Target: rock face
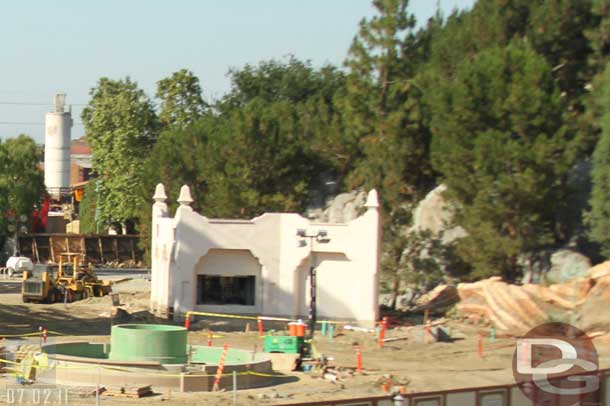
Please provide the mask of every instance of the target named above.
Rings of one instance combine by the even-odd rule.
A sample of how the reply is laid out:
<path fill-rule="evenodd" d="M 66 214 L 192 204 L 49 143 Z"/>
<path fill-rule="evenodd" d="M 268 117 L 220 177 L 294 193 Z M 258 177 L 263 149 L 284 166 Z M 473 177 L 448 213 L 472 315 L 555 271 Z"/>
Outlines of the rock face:
<path fill-rule="evenodd" d="M 577 252 L 567 249 L 562 249 L 552 253 L 550 260 L 551 265 L 550 269 L 545 276 L 546 281 L 553 283 L 562 283 L 579 278 L 586 277 L 591 265 L 589 258 Z"/>
<path fill-rule="evenodd" d="M 364 209 L 367 195 L 364 191 L 351 191 L 351 192 L 339 194 L 327 202 L 326 208 L 323 210 L 310 210 L 307 214 L 309 218 L 322 222 L 331 223 L 346 223 L 357 218 Z"/>
<path fill-rule="evenodd" d="M 449 228 L 448 226 L 453 218 L 454 212 L 453 208 L 449 205 L 443 194 L 447 189 L 446 185 L 441 184 L 426 195 L 426 196 L 417 206 L 413 214 L 413 225 L 409 231 L 430 231 L 436 236 L 442 235 L 442 243 L 448 244 L 460 238 L 467 236 L 466 231 L 460 227 Z"/>

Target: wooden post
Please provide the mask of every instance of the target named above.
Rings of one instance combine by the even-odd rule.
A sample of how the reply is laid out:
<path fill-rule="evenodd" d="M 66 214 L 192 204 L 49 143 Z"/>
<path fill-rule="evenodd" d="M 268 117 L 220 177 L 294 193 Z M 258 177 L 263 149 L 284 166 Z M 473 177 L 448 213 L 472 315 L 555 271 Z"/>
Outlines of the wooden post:
<path fill-rule="evenodd" d="M 36 242 L 36 237 L 33 237 L 32 240 L 32 248 L 34 252 L 35 250 L 35 254 L 36 262 L 39 263 L 40 263 L 40 259 L 38 251 L 37 240 Z"/>
<path fill-rule="evenodd" d="M 115 260 L 118 262 L 120 262 L 118 246 L 118 238 L 113 238 L 113 249 L 114 247 Z"/>
<path fill-rule="evenodd" d="M 130 243 L 131 253 L 132 260 L 134 263 L 134 265 L 136 261 L 135 252 L 134 239 L 132 238 L 129 239 Z"/>
<path fill-rule="evenodd" d="M 52 262 L 57 262 L 55 258 L 54 248 L 53 243 L 53 238 L 51 237 L 49 237 L 49 243 L 51 259 Z"/>
<path fill-rule="evenodd" d="M 99 235 L 97 236 L 99 251 L 100 259 L 100 263 L 104 263 L 103 248 L 101 237 Z"/>

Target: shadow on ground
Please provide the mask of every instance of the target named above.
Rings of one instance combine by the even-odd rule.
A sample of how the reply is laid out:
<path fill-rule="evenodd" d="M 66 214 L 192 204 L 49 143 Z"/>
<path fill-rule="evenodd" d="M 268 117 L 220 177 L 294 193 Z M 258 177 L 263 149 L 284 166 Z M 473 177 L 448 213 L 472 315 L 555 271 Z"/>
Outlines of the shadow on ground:
<path fill-rule="evenodd" d="M 51 334 L 59 333 L 63 335 L 83 336 L 92 335 L 110 335 L 111 325 L 132 323 L 177 324 L 154 316 L 148 312 L 144 311 L 129 313 L 119 310 L 114 317 L 110 317 L 111 309 L 97 317 L 84 317 L 79 314 L 79 308 L 71 305 L 55 304 L 29 306 L 23 305 L 0 305 L 0 336 L 5 337 L 32 333 L 38 331 L 40 327 L 48 329 Z"/>

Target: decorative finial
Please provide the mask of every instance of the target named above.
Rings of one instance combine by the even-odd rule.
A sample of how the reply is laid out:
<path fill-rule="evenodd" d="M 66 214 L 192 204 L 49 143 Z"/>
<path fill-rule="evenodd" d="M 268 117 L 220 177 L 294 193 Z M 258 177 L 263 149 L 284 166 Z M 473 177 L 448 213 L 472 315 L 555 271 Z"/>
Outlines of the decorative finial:
<path fill-rule="evenodd" d="M 367 209 L 379 208 L 379 203 L 377 190 L 373 189 L 368 193 L 367 200 L 365 206 Z"/>
<path fill-rule="evenodd" d="M 190 206 L 190 205 L 193 201 L 191 195 L 189 186 L 185 185 L 184 184 L 181 188 L 180 193 L 178 200 L 181 206 Z"/>
<path fill-rule="evenodd" d="M 156 185 L 155 193 L 153 197 L 153 200 L 158 203 L 164 203 L 167 199 L 167 194 L 166 196 L 164 185 L 160 183 Z"/>

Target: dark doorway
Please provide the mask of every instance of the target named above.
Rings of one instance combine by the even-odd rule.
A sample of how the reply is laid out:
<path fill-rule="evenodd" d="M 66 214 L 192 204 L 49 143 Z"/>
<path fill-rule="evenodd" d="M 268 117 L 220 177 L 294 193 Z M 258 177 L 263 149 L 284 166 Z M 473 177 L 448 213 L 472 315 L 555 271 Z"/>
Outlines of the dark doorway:
<path fill-rule="evenodd" d="M 256 276 L 227 276 L 197 275 L 197 304 L 206 305 L 240 305 L 255 306 L 255 286 Z"/>

